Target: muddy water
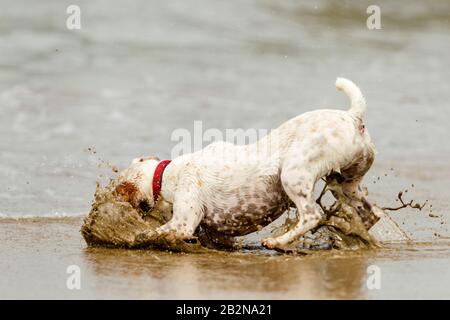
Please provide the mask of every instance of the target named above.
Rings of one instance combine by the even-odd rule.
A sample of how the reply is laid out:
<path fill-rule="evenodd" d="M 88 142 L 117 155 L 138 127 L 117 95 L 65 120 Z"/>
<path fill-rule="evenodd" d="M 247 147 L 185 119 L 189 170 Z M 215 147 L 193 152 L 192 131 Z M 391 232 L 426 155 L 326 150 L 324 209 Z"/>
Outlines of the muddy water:
<path fill-rule="evenodd" d="M 82 11 L 82 29 L 76 32 L 65 29 L 66 9 L 70 2 L 51 0 L 42 1 L 30 11 L 29 1 L 17 0 L 13 2 L 0 0 L 0 118 L 0 248 L 0 297 L 86 298 L 93 297 L 211 297 L 342 298 L 449 297 L 450 280 L 448 239 L 450 167 L 449 84 L 450 12 L 448 0 L 408 1 L 408 5 L 377 0 L 382 10 L 382 30 L 370 31 L 365 27 L 365 10 L 372 1 L 341 2 L 321 0 L 312 2 L 282 1 L 157 1 L 137 0 L 112 6 L 108 1 L 79 1 Z M 123 168 L 133 157 L 148 153 L 168 159 L 175 144 L 169 137 L 177 127 L 192 130 L 194 120 L 203 120 L 203 128 L 274 128 L 290 117 L 320 107 L 344 108 L 349 101 L 332 86 L 337 75 L 351 78 L 361 86 L 369 105 L 367 124 L 378 150 L 377 160 L 365 180 L 373 200 L 381 205 L 394 206 L 397 192 L 407 189 L 406 199 L 427 200 L 433 205 L 420 212 L 407 210 L 391 215 L 416 242 L 375 251 L 346 254 L 325 253 L 311 257 L 279 256 L 265 251 L 208 255 L 185 255 L 121 250 L 87 249 L 79 232 L 82 218 L 11 220 L 7 217 L 79 215 L 88 213 L 98 175 L 111 173 L 97 166 L 101 157 Z M 66 268 L 70 264 L 80 264 L 83 276 L 82 291 L 70 291 L 65 288 Z M 366 269 L 369 264 L 379 265 L 382 273 L 382 290 L 369 290 L 365 287 Z M 256 244 L 262 234 L 253 237 Z M 96 153 L 86 151 L 94 146 Z"/>

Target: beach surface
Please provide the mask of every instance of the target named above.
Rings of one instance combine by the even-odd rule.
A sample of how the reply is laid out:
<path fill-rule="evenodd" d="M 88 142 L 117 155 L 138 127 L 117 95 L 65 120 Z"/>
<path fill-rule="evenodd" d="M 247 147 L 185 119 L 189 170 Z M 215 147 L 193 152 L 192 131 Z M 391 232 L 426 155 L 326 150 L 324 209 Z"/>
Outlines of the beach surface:
<path fill-rule="evenodd" d="M 380 0 L 382 30 L 369 30 L 366 25 L 368 1 L 231 1 L 158 1 L 138 0 L 111 4 L 107 1 L 78 1 L 82 11 L 82 29 L 73 31 L 66 28 L 66 10 L 71 1 L 44 0 L 30 10 L 29 1 L 19 0 L 6 3 L 0 1 L 0 87 L 0 298 L 55 298 L 68 299 L 91 298 L 207 298 L 286 298 L 374 299 L 381 298 L 450 298 L 450 234 L 448 229 L 450 199 L 450 77 L 450 2 L 443 0 L 398 2 Z M 378 151 L 374 165 L 364 179 L 371 199 L 380 206 L 397 206 L 397 192 L 404 191 L 404 199 L 428 204 L 422 211 L 407 209 L 391 212 L 391 216 L 412 239 L 412 243 L 390 244 L 378 250 L 351 252 L 328 251 L 306 256 L 284 255 L 260 249 L 236 253 L 176 254 L 167 252 L 88 248 L 79 232 L 83 218 L 89 211 L 97 181 L 104 183 L 112 176 L 110 162 L 123 170 L 135 157 L 153 155 L 168 160 L 179 141 L 171 135 L 177 130 L 190 132 L 192 151 L 208 145 L 201 135 L 210 127 L 224 133 L 231 128 L 271 130 L 292 117 L 317 108 L 348 109 L 348 98 L 335 90 L 334 83 L 337 76 L 349 78 L 359 85 L 368 102 L 366 125 Z M 67 268 L 73 265 L 80 267 L 81 290 L 69 290 Z M 381 288 L 371 290 L 366 284 L 371 271 L 380 270 Z M 255 234 L 248 239 L 258 244 L 261 234 Z M 196 121 L 201 121 L 202 132 L 194 132 Z"/>
<path fill-rule="evenodd" d="M 308 256 L 297 256 L 278 254 L 263 249 L 241 252 L 217 252 L 194 254 L 186 254 L 152 251 L 97 248 L 87 248 L 78 231 L 81 218 L 33 218 L 35 219 L 0 220 L 0 271 L 1 299 L 221 299 L 366 299 L 431 298 L 440 299 L 450 296 L 450 275 L 448 271 L 450 260 L 450 239 L 408 244 L 392 244 L 378 250 L 363 250 L 356 252 L 346 252 L 332 251 L 316 253 Z M 73 265 L 80 267 L 80 289 L 69 289 L 66 283 L 70 275 L 67 268 Z M 376 269 L 380 276 L 379 287 L 372 287 L 370 277 Z"/>

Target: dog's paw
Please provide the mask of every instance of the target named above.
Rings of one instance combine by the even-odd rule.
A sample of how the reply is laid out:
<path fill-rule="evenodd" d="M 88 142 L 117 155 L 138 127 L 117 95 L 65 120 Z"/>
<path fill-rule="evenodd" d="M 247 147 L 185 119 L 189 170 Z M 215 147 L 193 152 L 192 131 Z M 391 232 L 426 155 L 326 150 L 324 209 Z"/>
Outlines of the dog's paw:
<path fill-rule="evenodd" d="M 273 249 L 279 246 L 279 245 L 278 241 L 274 238 L 267 238 L 262 241 L 262 246 L 263 246 L 268 249 Z"/>

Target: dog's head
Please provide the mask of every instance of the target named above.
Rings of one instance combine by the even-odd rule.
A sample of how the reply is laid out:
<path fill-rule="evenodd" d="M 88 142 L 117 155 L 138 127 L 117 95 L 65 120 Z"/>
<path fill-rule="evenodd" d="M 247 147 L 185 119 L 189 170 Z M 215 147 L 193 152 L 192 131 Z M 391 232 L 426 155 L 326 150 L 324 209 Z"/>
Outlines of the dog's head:
<path fill-rule="evenodd" d="M 161 159 L 152 156 L 148 157 L 137 158 L 133 160 L 129 167 L 120 173 L 117 186 L 115 189 L 115 193 L 125 201 L 129 202 L 134 208 L 138 208 L 144 211 L 148 211 L 154 207 L 152 184 L 153 176 L 156 168 Z"/>

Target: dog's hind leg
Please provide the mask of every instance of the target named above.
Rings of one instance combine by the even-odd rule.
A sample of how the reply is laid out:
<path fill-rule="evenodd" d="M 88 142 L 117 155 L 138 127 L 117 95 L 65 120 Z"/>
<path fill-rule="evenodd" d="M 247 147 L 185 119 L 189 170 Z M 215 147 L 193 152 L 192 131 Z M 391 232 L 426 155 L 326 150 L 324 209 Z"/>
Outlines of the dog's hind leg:
<path fill-rule="evenodd" d="M 321 209 L 316 203 L 313 197 L 313 191 L 318 175 L 313 174 L 317 169 L 307 165 L 307 163 L 298 160 L 294 158 L 283 166 L 281 174 L 281 182 L 286 193 L 297 207 L 298 221 L 294 228 L 282 235 L 275 238 L 268 238 L 263 240 L 262 245 L 268 248 L 282 248 L 289 243 L 295 240 L 300 236 L 304 234 L 318 225 L 322 217 Z"/>
<path fill-rule="evenodd" d="M 362 181 L 364 176 L 370 168 L 374 160 L 374 156 L 372 152 L 365 152 L 350 165 L 342 170 L 341 174 L 334 173 L 326 178 L 332 192 L 336 199 L 340 199 L 350 206 L 356 209 L 366 228 L 368 230 L 378 221 L 382 214 L 381 209 L 369 202 L 361 186 Z M 338 196 L 341 192 L 343 196 Z"/>
<path fill-rule="evenodd" d="M 341 191 L 334 189 L 332 184 L 330 188 L 333 194 L 336 198 L 344 201 L 348 205 L 356 209 L 364 224 L 367 230 L 368 230 L 379 220 L 383 213 L 379 208 L 368 201 L 366 195 L 362 189 L 361 185 L 362 177 L 352 180 L 339 183 L 337 184 Z M 338 193 L 340 192 L 344 195 L 341 198 Z"/>

